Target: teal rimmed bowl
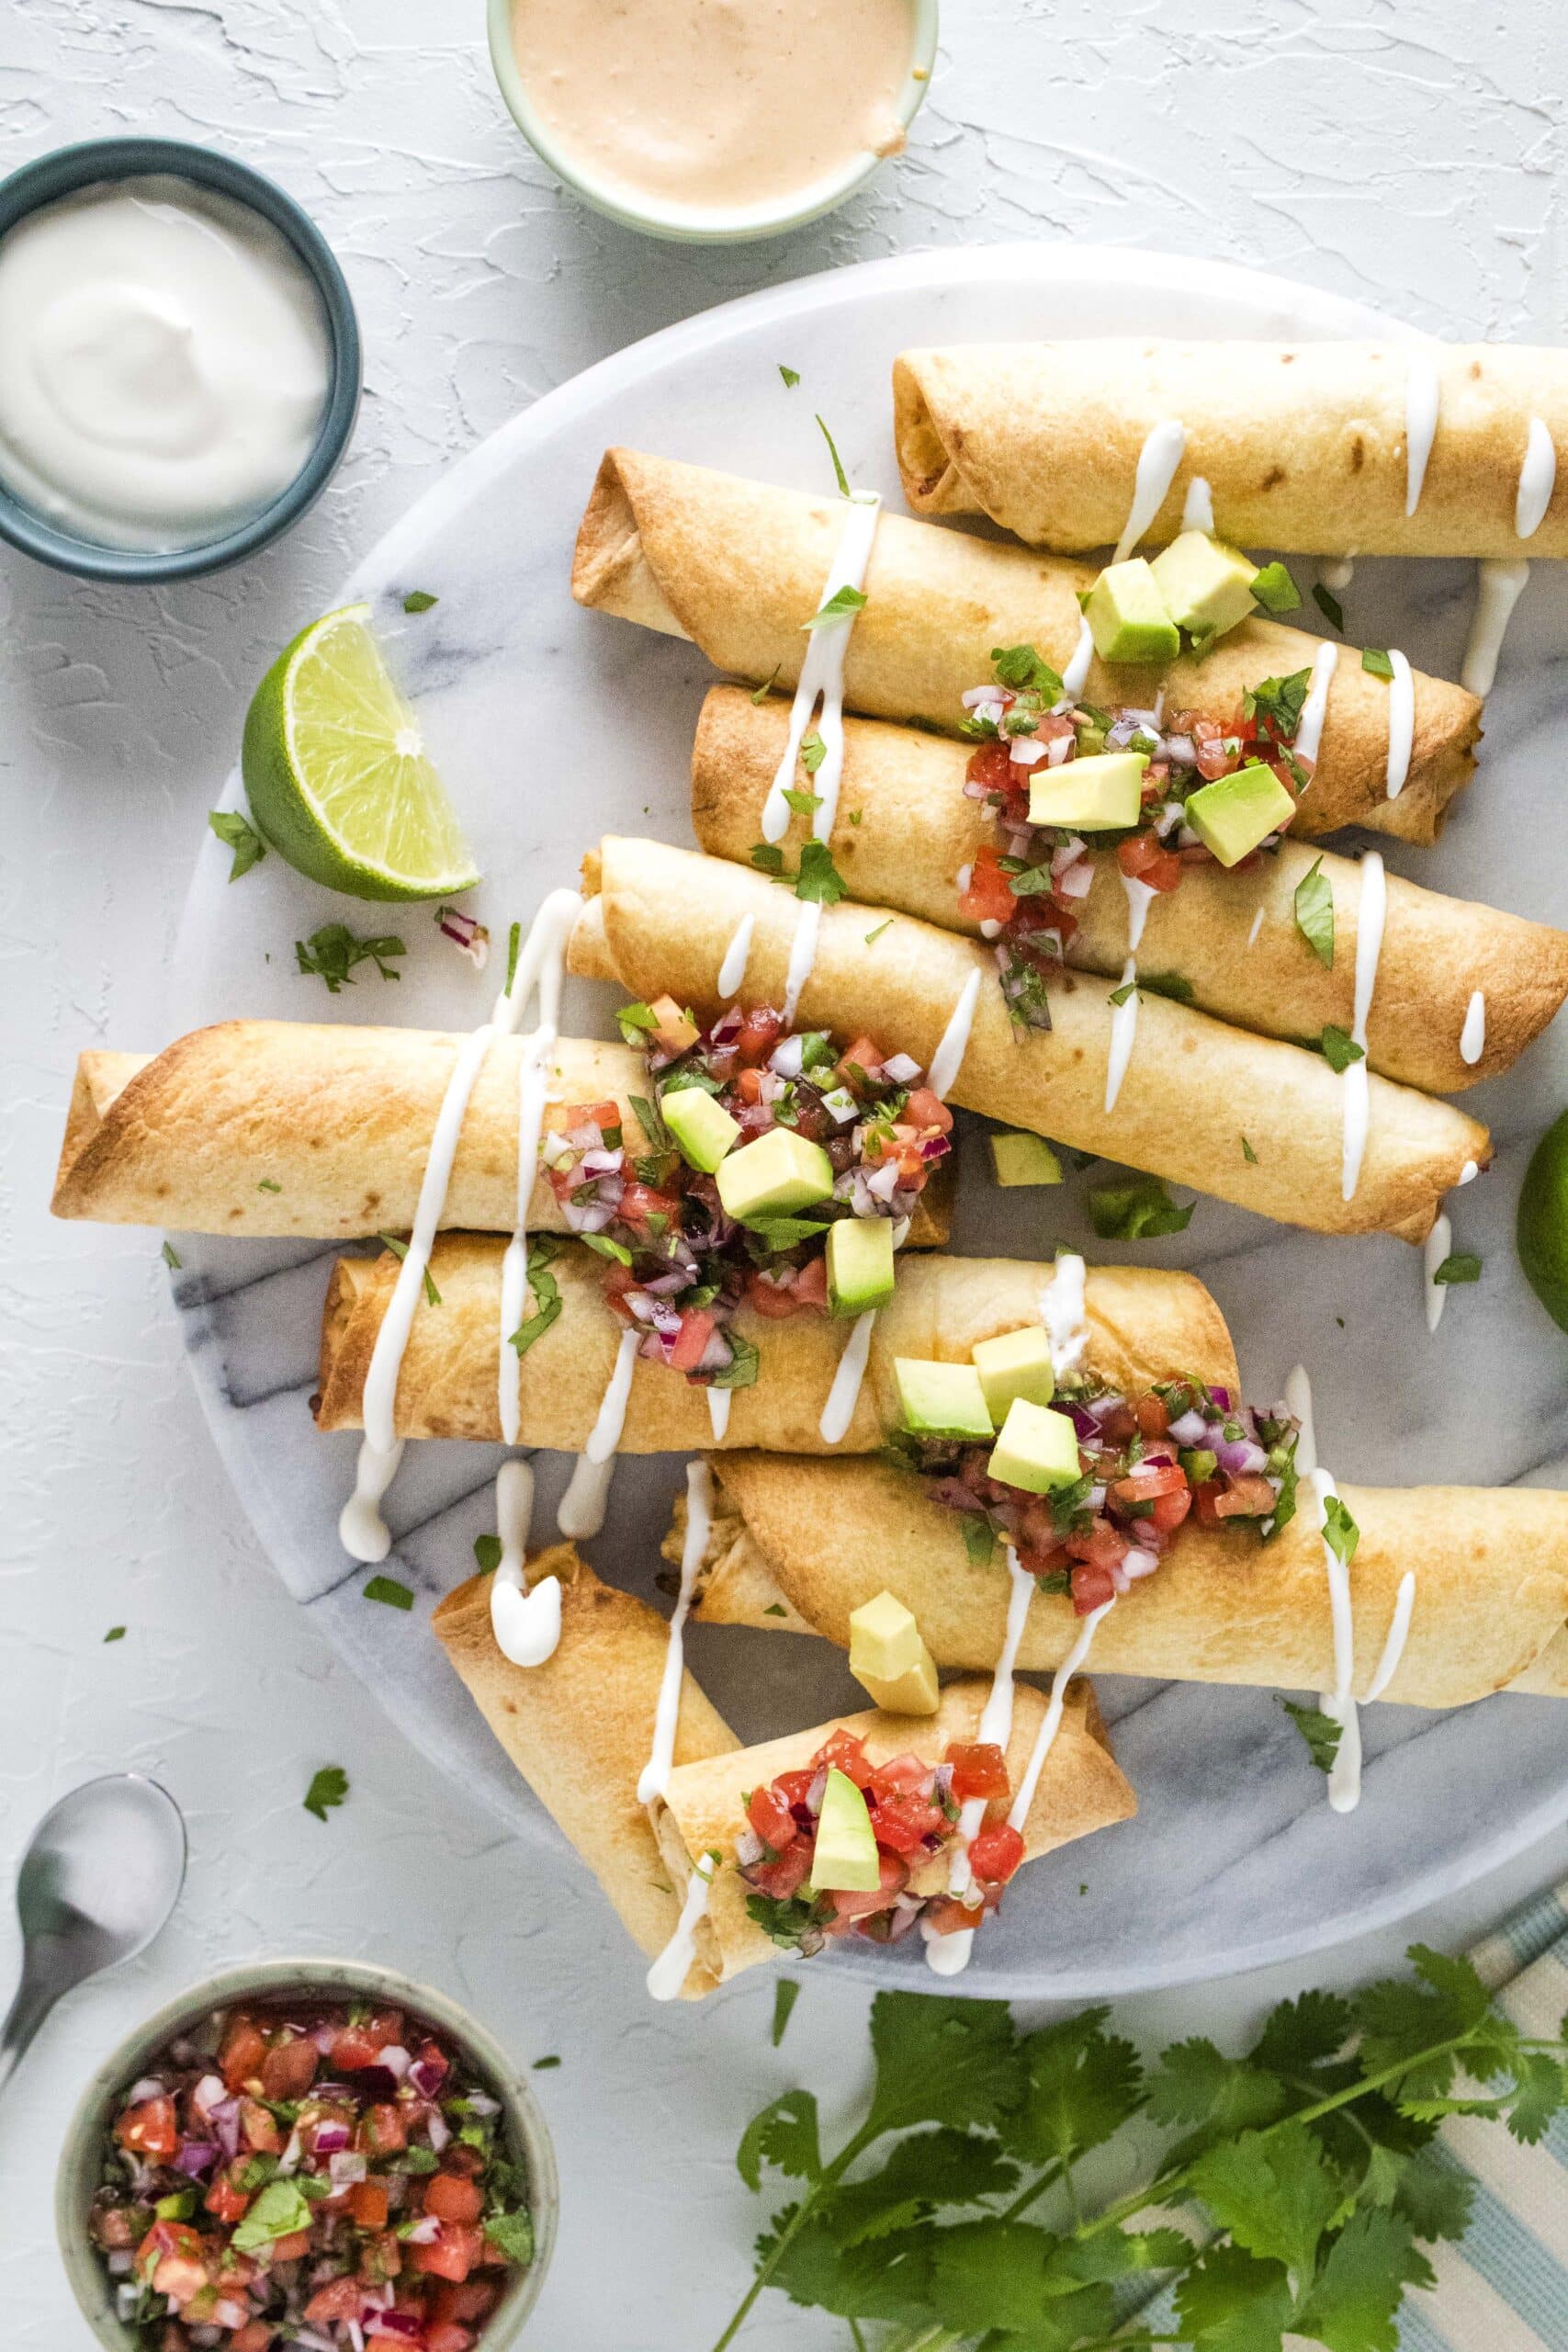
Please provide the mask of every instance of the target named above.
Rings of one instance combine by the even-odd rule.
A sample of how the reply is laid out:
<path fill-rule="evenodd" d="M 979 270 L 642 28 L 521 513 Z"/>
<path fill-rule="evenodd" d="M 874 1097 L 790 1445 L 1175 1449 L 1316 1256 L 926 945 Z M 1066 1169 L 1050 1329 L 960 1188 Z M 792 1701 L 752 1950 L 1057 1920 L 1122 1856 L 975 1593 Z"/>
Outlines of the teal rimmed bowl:
<path fill-rule="evenodd" d="M 328 396 L 314 448 L 296 479 L 260 512 L 215 539 L 175 550 L 125 549 L 82 538 L 50 520 L 12 493 L 0 475 L 0 538 L 46 564 L 82 577 L 119 582 L 164 582 L 208 573 L 252 557 L 294 526 L 320 496 L 345 451 L 356 417 L 362 381 L 361 343 L 353 301 L 336 258 L 308 214 L 275 183 L 245 164 L 202 146 L 176 141 L 127 136 L 83 142 L 40 156 L 0 182 L 0 237 L 42 207 L 96 183 L 164 173 L 228 197 L 264 218 L 293 248 L 318 289 L 328 326 L 331 365 Z"/>
<path fill-rule="evenodd" d="M 67 2276 L 80 2309 L 105 2352 L 141 2352 L 141 2337 L 115 2315 L 116 2286 L 87 2235 L 86 2217 L 101 2176 L 106 2140 L 120 2098 L 172 2038 L 202 2023 L 215 2011 L 252 2000 L 273 2000 L 295 1992 L 327 1998 L 360 1998 L 403 2009 L 442 2030 L 463 2050 L 502 2105 L 512 2153 L 526 2172 L 536 2245 L 534 2260 L 512 2281 L 479 2335 L 477 2352 L 504 2352 L 514 2344 L 536 2301 L 553 2249 L 558 2209 L 558 2186 L 551 2140 L 539 2102 L 524 2075 L 488 2032 L 447 1996 L 376 1964 L 302 1956 L 255 1963 L 218 1973 L 164 2007 L 118 2045 L 92 2075 L 67 2129 L 56 2178 L 55 2226 Z"/>

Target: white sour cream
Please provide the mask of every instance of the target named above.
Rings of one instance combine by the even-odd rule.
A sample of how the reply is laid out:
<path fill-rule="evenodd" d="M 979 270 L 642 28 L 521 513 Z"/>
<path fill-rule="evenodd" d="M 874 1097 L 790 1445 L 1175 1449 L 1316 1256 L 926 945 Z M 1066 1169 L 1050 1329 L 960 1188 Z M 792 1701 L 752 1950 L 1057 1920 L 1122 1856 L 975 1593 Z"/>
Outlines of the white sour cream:
<path fill-rule="evenodd" d="M 1468 1004 L 1460 1041 L 1460 1056 L 1468 1067 L 1478 1063 L 1484 1049 L 1486 1032 L 1485 999 L 1483 990 L 1477 989 L 1472 992 Z"/>
<path fill-rule="evenodd" d="M 1461 682 L 1467 691 L 1483 697 L 1492 690 L 1508 621 L 1529 577 L 1530 564 L 1523 560 L 1485 559 L 1478 564 L 1476 598 L 1462 662 Z"/>
<path fill-rule="evenodd" d="M 721 961 L 716 980 L 717 993 L 726 1002 L 738 994 L 741 987 L 750 956 L 756 916 L 749 912 L 741 918 Z"/>
<path fill-rule="evenodd" d="M 1082 695 L 1092 663 L 1095 650 L 1092 633 L 1087 619 L 1080 616 L 1077 638 L 1074 651 L 1062 675 L 1065 700 L 1075 702 Z"/>
<path fill-rule="evenodd" d="M 1183 531 L 1195 530 L 1213 536 L 1216 528 L 1210 483 L 1201 475 L 1192 477 L 1187 491 L 1181 521 Z"/>
<path fill-rule="evenodd" d="M 1446 1303 L 1448 1286 L 1436 1282 L 1436 1272 L 1450 1253 L 1452 1238 L 1451 1219 L 1444 1213 L 1438 1216 L 1424 1243 L 1423 1261 L 1425 1313 L 1428 1332 L 1436 1334 Z"/>
<path fill-rule="evenodd" d="M 97 183 L 39 209 L 0 239 L 0 477 L 16 495 L 56 525 L 89 542 L 131 549 L 175 551 L 214 540 L 262 511 L 299 476 L 314 447 L 329 395 L 332 368 L 330 330 L 314 281 L 287 240 L 254 210 L 186 179 L 161 175 Z"/>
<path fill-rule="evenodd" d="M 530 1589 L 526 1584 L 525 1557 L 534 1500 L 534 1473 L 526 1460 L 512 1459 L 502 1464 L 496 1482 L 496 1512 L 502 1555 L 492 1577 L 491 1594 L 491 1624 L 498 1647 L 512 1663 L 530 1669 L 543 1665 L 555 1653 L 560 1639 L 562 1594 L 559 1579 L 547 1576 Z"/>
<path fill-rule="evenodd" d="M 1414 740 L 1415 708 L 1413 676 L 1407 657 L 1398 649 L 1390 649 L 1388 657 L 1393 673 L 1389 685 L 1387 763 L 1385 779 L 1387 797 L 1392 800 L 1399 797 L 1408 778 Z"/>
<path fill-rule="evenodd" d="M 713 1874 L 718 1867 L 720 1859 L 716 1853 L 705 1856 L 694 1868 L 675 1929 L 670 1941 L 649 1967 L 645 1982 L 651 1998 L 662 2002 L 678 1998 L 695 1955 L 697 1927 L 708 1911 Z"/>
<path fill-rule="evenodd" d="M 1342 1198 L 1349 1202 L 1359 1186 L 1370 1121 L 1370 1077 L 1367 1052 L 1368 1021 L 1372 1001 L 1383 939 L 1386 908 L 1385 869 L 1380 854 L 1368 850 L 1361 859 L 1357 932 L 1352 1039 L 1361 1049 L 1361 1057 L 1348 1065 L 1341 1075 L 1343 1110 Z"/>
<path fill-rule="evenodd" d="M 958 1078 L 966 1051 L 981 985 L 982 974 L 978 969 L 971 974 L 961 993 L 930 1064 L 927 1082 L 939 1098 L 944 1100 Z"/>
<path fill-rule="evenodd" d="M 1048 1704 L 1024 1774 L 1008 1816 L 1010 1826 L 1022 1833 L 1043 1770 L 1060 1727 L 1066 1690 L 1086 1661 L 1098 1626 L 1116 1602 L 1114 1596 L 1086 1617 L 1066 1657 L 1054 1675 Z"/>
<path fill-rule="evenodd" d="M 670 1627 L 649 1759 L 638 1779 L 637 1792 L 638 1803 L 648 1806 L 666 1796 L 673 1759 L 683 1675 L 683 1634 L 697 1577 L 704 1560 L 711 1531 L 713 1490 L 711 1474 L 705 1462 L 699 1458 L 687 1464 L 687 1515 L 681 1565 L 679 1591 Z"/>
<path fill-rule="evenodd" d="M 1516 534 L 1521 540 L 1532 537 L 1548 512 L 1555 488 L 1557 463 L 1555 447 L 1549 429 L 1542 419 L 1531 418 L 1517 490 L 1515 523 Z"/>
<path fill-rule="evenodd" d="M 1130 557 L 1154 522 L 1169 492 L 1186 447 L 1185 425 L 1179 420 L 1168 419 L 1157 423 L 1146 436 L 1137 461 L 1134 495 L 1128 517 L 1112 556 L 1112 563 L 1119 563 Z"/>
<path fill-rule="evenodd" d="M 1051 1277 L 1041 1295 L 1039 1304 L 1041 1321 L 1046 1336 L 1054 1374 L 1058 1385 L 1077 1369 L 1087 1346 L 1089 1336 L 1086 1309 L 1086 1262 L 1080 1255 L 1066 1251 L 1056 1257 Z"/>
<path fill-rule="evenodd" d="M 1440 386 L 1438 367 L 1434 357 L 1423 350 L 1413 353 L 1407 365 L 1405 406 L 1406 421 L 1406 479 L 1405 516 L 1415 516 L 1420 499 L 1438 417 Z"/>
<path fill-rule="evenodd" d="M 1317 763 L 1328 698 L 1337 665 L 1338 647 L 1331 641 L 1324 640 L 1314 653 L 1307 695 L 1304 700 L 1292 748 L 1303 762 Z"/>

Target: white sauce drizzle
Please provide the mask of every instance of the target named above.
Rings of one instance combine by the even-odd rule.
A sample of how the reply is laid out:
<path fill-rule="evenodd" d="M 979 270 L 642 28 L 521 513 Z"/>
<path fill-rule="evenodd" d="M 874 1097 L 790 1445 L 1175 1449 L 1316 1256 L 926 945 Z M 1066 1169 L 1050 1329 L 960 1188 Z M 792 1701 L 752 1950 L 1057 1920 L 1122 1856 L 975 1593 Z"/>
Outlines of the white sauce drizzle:
<path fill-rule="evenodd" d="M 1010 1586 L 1004 1642 L 975 1736 L 976 1742 L 998 1746 L 1005 1755 L 1010 1740 L 1014 1708 L 1014 1675 L 1018 1652 L 1035 1585 L 1033 1577 L 1021 1569 L 1015 1550 L 1010 1544 L 1005 1549 Z M 973 1797 L 963 1804 L 958 1826 L 958 1841 L 950 1866 L 948 1893 L 962 1900 L 973 1884 L 968 1851 L 984 1821 L 987 1800 Z M 963 1928 L 943 1936 L 931 1932 L 921 1921 L 927 1967 L 941 1976 L 955 1975 L 967 1966 L 972 1951 L 975 1930 Z"/>
<path fill-rule="evenodd" d="M 687 1464 L 687 1517 L 682 1554 L 679 1592 L 671 1623 L 649 1758 L 637 1781 L 637 1801 L 646 1806 L 666 1796 L 673 1759 L 683 1675 L 683 1632 L 697 1576 L 703 1563 L 711 1530 L 713 1492 L 711 1474 L 705 1462 L 699 1458 Z"/>
<path fill-rule="evenodd" d="M 1052 1275 L 1040 1295 L 1040 1317 L 1046 1335 L 1055 1377 L 1058 1384 L 1077 1368 L 1089 1341 L 1085 1295 L 1086 1266 L 1084 1259 L 1077 1253 L 1062 1252 L 1055 1259 Z"/>
<path fill-rule="evenodd" d="M 663 2002 L 678 1998 L 695 1956 L 697 1926 L 707 1913 L 711 1894 L 712 1873 L 718 1866 L 718 1856 L 704 1856 L 708 1868 L 705 1873 L 702 1862 L 694 1867 L 677 1925 L 669 1943 L 650 1965 L 646 1977 L 647 1990 L 653 2000 Z"/>
<path fill-rule="evenodd" d="M 716 1442 L 722 1443 L 728 1432 L 733 1392 L 728 1389 L 709 1385 L 706 1392 L 712 1433 Z"/>
<path fill-rule="evenodd" d="M 1127 560 L 1150 526 L 1168 496 L 1186 447 L 1186 427 L 1179 421 L 1168 419 L 1156 424 L 1145 438 L 1137 461 L 1134 495 L 1127 521 L 1111 560 L 1116 564 Z"/>
<path fill-rule="evenodd" d="M 1207 479 L 1196 474 L 1190 482 L 1186 495 L 1181 521 L 1182 530 L 1196 530 L 1213 536 L 1216 530 L 1211 488 Z"/>
<path fill-rule="evenodd" d="M 1476 598 L 1461 667 L 1461 683 L 1468 692 L 1483 697 L 1493 687 L 1507 623 L 1529 578 L 1530 565 L 1527 560 L 1486 559 L 1478 563 Z"/>
<path fill-rule="evenodd" d="M 821 901 L 812 900 L 802 903 L 793 936 L 783 1009 L 783 1016 L 786 1028 L 793 1026 L 801 993 L 814 964 L 822 914 Z"/>
<path fill-rule="evenodd" d="M 784 794 L 794 786 L 799 752 L 818 701 L 822 704 L 817 728 L 825 748 L 823 759 L 810 782 L 821 805 L 816 813 L 814 837 L 829 841 L 836 817 L 844 755 L 843 714 L 843 666 L 855 616 L 853 612 L 810 630 L 808 645 L 792 707 L 786 744 L 763 808 L 761 828 L 767 842 L 781 842 L 789 828 L 791 812 Z M 825 582 L 818 610 L 844 587 L 863 591 L 881 510 L 879 495 L 856 492 L 851 499 L 846 522 Z"/>
<path fill-rule="evenodd" d="M 1393 674 L 1389 685 L 1389 730 L 1385 788 L 1390 800 L 1399 797 L 1408 777 L 1414 738 L 1415 707 L 1413 680 L 1409 662 L 1401 650 L 1390 648 L 1388 656 Z"/>
<path fill-rule="evenodd" d="M 743 981 L 751 944 L 755 921 L 754 913 L 747 913 L 741 919 L 728 944 L 719 968 L 716 983 L 718 996 L 727 1001 L 738 994 Z"/>
<path fill-rule="evenodd" d="M 1450 1254 L 1452 1238 L 1451 1220 L 1445 1212 L 1437 1216 L 1424 1244 L 1424 1298 L 1427 1326 L 1429 1333 L 1435 1333 L 1440 1322 L 1447 1297 L 1447 1285 L 1436 1282 L 1436 1272 Z"/>
<path fill-rule="evenodd" d="M 1329 1590 L 1335 1665 L 1335 1690 L 1320 1696 L 1321 1711 L 1342 1726 L 1337 1756 L 1328 1778 L 1328 1801 L 1333 1809 L 1343 1814 L 1356 1808 L 1360 1797 L 1361 1746 L 1359 1713 L 1352 1692 L 1355 1639 L 1349 1572 L 1324 1537 L 1323 1549 Z M 1325 1528 L 1327 1501 L 1338 1492 L 1332 1476 L 1318 1464 L 1311 1385 L 1305 1368 L 1298 1364 L 1286 1378 L 1286 1404 L 1300 1424 L 1295 1455 L 1299 1477 L 1314 1500 L 1319 1533 Z"/>
<path fill-rule="evenodd" d="M 1265 908 L 1260 905 L 1255 912 L 1246 943 L 1248 949 L 1255 944 L 1260 933 L 1265 915 Z"/>
<path fill-rule="evenodd" d="M 602 1465 L 615 1454 L 622 1435 L 640 1337 L 635 1329 L 628 1329 L 620 1336 L 615 1364 L 599 1411 L 584 1449 L 586 1461 Z"/>
<path fill-rule="evenodd" d="M 578 1458 L 570 1481 L 558 1508 L 557 1522 L 559 1534 L 571 1540 L 586 1540 L 599 1533 L 604 1526 L 615 1464 L 614 1454 L 604 1462 L 592 1462 L 584 1455 Z"/>
<path fill-rule="evenodd" d="M 1406 1645 L 1416 1600 L 1416 1581 L 1415 1571 L 1406 1571 L 1401 1577 L 1389 1632 L 1382 1657 L 1362 1703 L 1371 1703 L 1382 1696 L 1396 1673 Z"/>
<path fill-rule="evenodd" d="M 1081 696 L 1088 679 L 1095 650 L 1091 629 L 1086 618 L 1080 616 L 1077 639 L 1073 654 L 1062 674 L 1064 697 L 1074 703 Z"/>
<path fill-rule="evenodd" d="M 1523 540 L 1533 536 L 1548 512 L 1556 484 L 1557 458 L 1551 432 L 1541 418 L 1531 418 L 1517 490 L 1515 521 L 1516 535 Z"/>
<path fill-rule="evenodd" d="M 1405 395 L 1406 458 L 1405 513 L 1407 519 L 1415 515 L 1420 500 L 1438 417 L 1440 385 L 1437 362 L 1430 354 L 1419 350 L 1412 354 L 1407 364 Z"/>
<path fill-rule="evenodd" d="M 877 1310 L 871 1307 L 857 1317 L 839 1363 L 818 1423 L 819 1434 L 826 1444 L 837 1444 L 844 1438 L 852 1422 L 863 1381 Z"/>
<path fill-rule="evenodd" d="M 1048 1704 L 1022 1780 L 1007 1818 L 1010 1826 L 1022 1832 L 1032 1804 L 1043 1770 L 1060 1727 L 1066 1690 L 1074 1675 L 1079 1671 L 1088 1657 L 1098 1625 L 1115 1605 L 1115 1596 L 1087 1615 L 1066 1659 L 1054 1675 Z"/>
<path fill-rule="evenodd" d="M 1369 1129 L 1370 1085 L 1367 1054 L 1367 1024 L 1374 992 L 1383 937 L 1386 906 L 1386 887 L 1383 862 L 1379 853 L 1368 850 L 1361 860 L 1357 931 L 1352 1039 L 1361 1049 L 1361 1057 L 1341 1072 L 1343 1115 L 1342 1196 L 1348 1203 L 1354 1195 L 1359 1182 Z"/>
<path fill-rule="evenodd" d="M 1339 649 L 1334 642 L 1324 640 L 1314 652 L 1309 686 L 1298 725 L 1293 747 L 1298 758 L 1316 763 L 1328 700 L 1337 668 Z"/>
<path fill-rule="evenodd" d="M 558 1646 L 561 1630 L 562 1590 L 558 1578 L 547 1576 L 530 1589 L 526 1584 L 525 1558 L 534 1498 L 534 1474 L 527 1461 L 513 1458 L 502 1464 L 496 1486 L 496 1511 L 502 1555 L 491 1581 L 491 1623 L 497 1646 L 513 1664 L 530 1668 L 544 1665 Z"/>
<path fill-rule="evenodd" d="M 958 1078 L 969 1039 L 982 979 L 982 972 L 977 969 L 967 979 L 931 1059 L 927 1082 L 939 1098 L 944 1099 Z"/>
<path fill-rule="evenodd" d="M 1354 574 L 1354 559 L 1350 554 L 1324 564 L 1321 571 L 1322 584 L 1336 594 L 1341 594 L 1350 586 Z"/>
<path fill-rule="evenodd" d="M 1108 1054 L 1104 1106 L 1107 1114 L 1113 1110 L 1130 1059 L 1135 1037 L 1139 1001 L 1136 986 L 1136 959 L 1130 955 L 1124 961 L 1120 986 L 1132 991 L 1112 1008 L 1111 1032 Z"/>
<path fill-rule="evenodd" d="M 1478 1163 L 1468 1159 L 1462 1165 L 1461 1173 L 1457 1181 L 1456 1188 L 1465 1185 L 1475 1180 L 1480 1172 Z"/>
<path fill-rule="evenodd" d="M 1485 999 L 1483 990 L 1475 989 L 1470 998 L 1460 1042 L 1460 1054 L 1466 1065 L 1473 1067 L 1480 1059 L 1484 1049 L 1486 1032 Z"/>

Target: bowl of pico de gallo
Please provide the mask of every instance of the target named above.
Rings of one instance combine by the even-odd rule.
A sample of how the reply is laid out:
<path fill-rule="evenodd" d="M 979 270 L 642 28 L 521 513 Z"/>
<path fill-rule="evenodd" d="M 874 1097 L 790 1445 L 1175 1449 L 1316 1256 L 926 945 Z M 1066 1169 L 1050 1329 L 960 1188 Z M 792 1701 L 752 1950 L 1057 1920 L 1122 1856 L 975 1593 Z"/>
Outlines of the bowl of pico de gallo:
<path fill-rule="evenodd" d="M 226 1971 L 164 2008 L 118 2047 L 92 2077 L 67 2132 L 56 2187 L 56 2230 L 81 2311 L 107 2352 L 487 2352 L 513 2344 L 539 2294 L 555 2237 L 558 2189 L 548 2129 L 530 2085 L 487 2032 L 444 1996 L 369 1964 L 301 1959 Z"/>

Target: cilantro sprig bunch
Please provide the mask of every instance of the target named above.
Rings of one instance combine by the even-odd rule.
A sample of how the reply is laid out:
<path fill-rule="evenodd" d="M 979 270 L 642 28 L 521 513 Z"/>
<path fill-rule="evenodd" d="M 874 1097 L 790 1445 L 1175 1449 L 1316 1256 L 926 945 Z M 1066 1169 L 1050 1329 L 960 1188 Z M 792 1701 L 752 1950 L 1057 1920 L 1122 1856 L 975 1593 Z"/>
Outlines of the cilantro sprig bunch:
<path fill-rule="evenodd" d="M 726 2352 L 766 2288 L 848 2321 L 854 2345 L 885 2352 L 1102 2352 L 1179 2343 L 1201 2352 L 1279 2352 L 1287 2335 L 1340 2352 L 1396 2352 L 1396 2315 L 1407 2287 L 1434 2283 L 1424 2244 L 1461 2237 L 1469 2222 L 1470 2184 L 1433 2143 L 1443 2118 L 1456 2112 L 1502 2120 L 1516 2141 L 1536 2143 L 1564 2102 L 1568 2039 L 1529 2040 L 1498 2012 L 1472 1964 L 1415 1946 L 1412 1978 L 1377 1983 L 1351 1999 L 1314 1991 L 1276 2007 L 1247 2055 L 1231 2059 L 1203 2038 L 1174 2044 L 1148 2069 L 1100 2007 L 1021 2035 L 1006 2005 L 892 1992 L 878 1994 L 870 2017 L 876 2080 L 865 2119 L 831 2157 L 822 2152 L 815 2097 L 789 2089 L 751 2120 L 737 2154 L 743 2180 L 757 2192 L 767 2168 L 801 2187 L 758 2239 L 756 2275 L 713 2350 Z M 1176 2134 L 1138 2187 L 1097 2211 L 1086 2205 L 1077 2166 L 1135 2121 Z M 1177 2335 L 1121 2325 L 1141 2286 L 1174 2288 Z"/>

